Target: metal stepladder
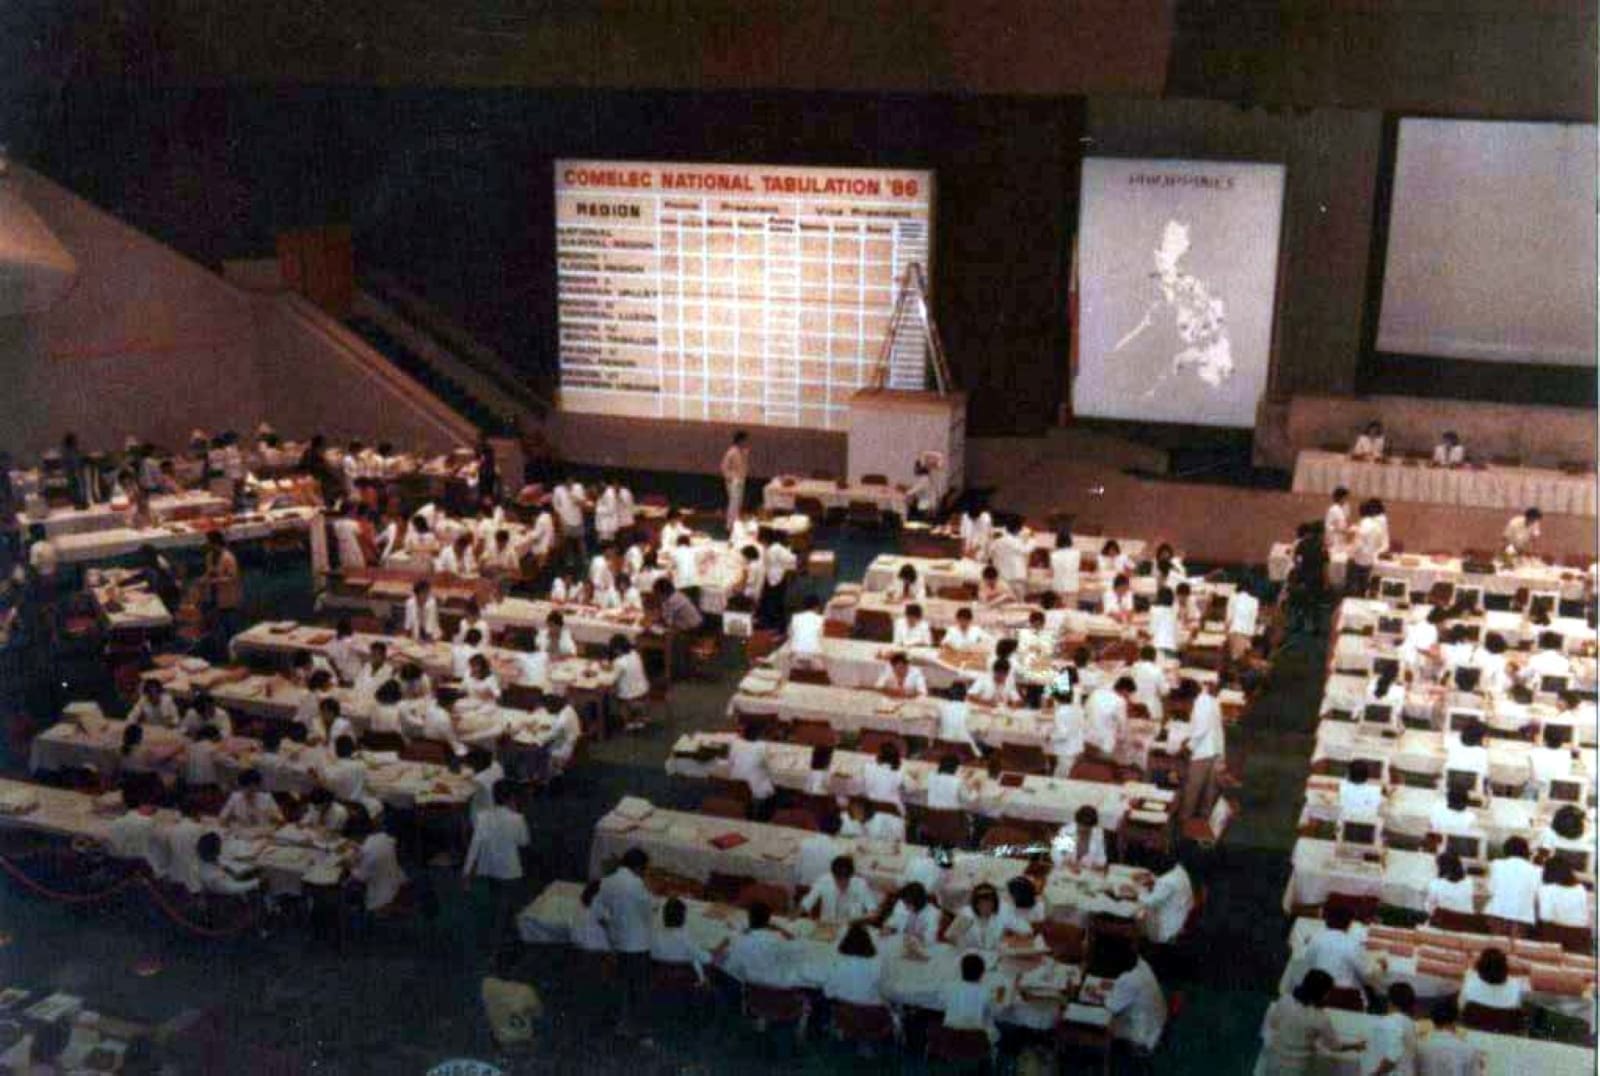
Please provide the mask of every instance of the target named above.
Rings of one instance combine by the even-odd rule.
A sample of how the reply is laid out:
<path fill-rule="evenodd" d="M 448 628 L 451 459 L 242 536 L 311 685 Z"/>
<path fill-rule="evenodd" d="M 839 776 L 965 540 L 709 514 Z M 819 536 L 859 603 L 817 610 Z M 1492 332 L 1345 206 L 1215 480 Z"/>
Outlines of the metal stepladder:
<path fill-rule="evenodd" d="M 953 382 L 937 329 L 929 308 L 926 282 L 922 265 L 914 262 L 907 265 L 902 275 L 895 307 L 872 374 L 871 385 L 874 389 L 905 387 L 891 384 L 897 356 L 902 356 L 906 344 L 914 344 L 914 339 L 902 343 L 902 336 L 916 334 L 925 348 L 925 362 L 933 368 L 935 386 L 939 395 L 948 395 Z M 917 326 L 907 324 L 915 318 Z M 925 367 L 922 372 L 924 383 L 926 371 Z"/>

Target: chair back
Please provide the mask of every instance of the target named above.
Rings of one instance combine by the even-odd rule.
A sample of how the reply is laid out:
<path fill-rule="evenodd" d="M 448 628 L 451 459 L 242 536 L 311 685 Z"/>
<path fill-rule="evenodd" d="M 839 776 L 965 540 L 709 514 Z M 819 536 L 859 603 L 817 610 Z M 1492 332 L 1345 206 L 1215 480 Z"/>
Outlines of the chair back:
<path fill-rule="evenodd" d="M 1443 908 L 1436 908 L 1428 921 L 1430 926 L 1440 930 L 1460 933 L 1481 934 L 1491 933 L 1488 918 L 1484 915 L 1476 913 L 1466 913 Z"/>
<path fill-rule="evenodd" d="M 825 668 L 792 667 L 789 672 L 788 677 L 792 682 L 822 686 L 829 686 L 832 682 L 828 672 Z"/>
<path fill-rule="evenodd" d="M 854 638 L 875 642 L 890 643 L 894 640 L 894 620 L 889 612 L 878 609 L 857 609 L 853 633 Z"/>
<path fill-rule="evenodd" d="M 858 1042 L 879 1042 L 893 1039 L 895 1035 L 894 1022 L 889 1009 L 883 1005 L 869 1006 L 858 1005 L 835 1000 L 832 1004 L 834 1026 L 843 1040 Z"/>
<path fill-rule="evenodd" d="M 1042 747 L 1038 744 L 1004 743 L 998 749 L 999 762 L 1003 771 L 1008 772 L 1035 775 L 1045 775 L 1051 772 L 1049 762 Z"/>
<path fill-rule="evenodd" d="M 1525 1034 L 1526 1022 L 1523 1012 L 1519 1009 L 1508 1009 L 1491 1007 L 1475 1002 L 1470 1002 L 1461 1009 L 1460 1022 L 1462 1026 L 1492 1033 L 1518 1035 Z"/>
<path fill-rule="evenodd" d="M 739 892 L 733 902 L 738 907 L 747 909 L 757 903 L 764 903 L 776 915 L 787 915 L 790 909 L 791 895 L 787 888 L 764 882 L 752 882 L 745 885 Z"/>
<path fill-rule="evenodd" d="M 734 820 L 746 820 L 748 816 L 748 800 L 736 800 L 723 796 L 714 794 L 704 797 L 699 806 L 699 813 L 706 816 Z"/>
<path fill-rule="evenodd" d="M 819 830 L 820 826 L 816 817 L 809 808 L 801 807 L 790 807 L 776 810 L 771 819 L 771 824 L 781 826 L 815 832 Z"/>
<path fill-rule="evenodd" d="M 1366 1009 L 1365 997 L 1359 988 L 1334 986 L 1328 993 L 1325 1004 L 1327 1008 L 1358 1013 L 1364 1013 Z"/>
<path fill-rule="evenodd" d="M 836 747 L 839 741 L 838 731 L 825 722 L 812 720 L 797 720 L 790 724 L 790 742 L 801 745 L 814 747 L 819 746 Z"/>
<path fill-rule="evenodd" d="M 962 1065 L 981 1064 L 989 1058 L 992 1044 L 984 1031 L 973 1029 L 953 1029 L 945 1027 L 942 1021 L 927 1028 L 926 1055 L 928 1059 Z"/>
<path fill-rule="evenodd" d="M 746 983 L 744 990 L 745 1011 L 749 1017 L 764 1020 L 769 1024 L 795 1024 L 806 1018 L 807 1008 L 804 996 L 797 990 L 767 987 Z"/>
<path fill-rule="evenodd" d="M 755 880 L 750 876 L 717 871 L 711 871 L 703 887 L 705 900 L 719 903 L 732 904 L 745 887 L 751 885 Z"/>
<path fill-rule="evenodd" d="M 1535 936 L 1538 940 L 1557 943 L 1568 953 L 1590 955 L 1594 953 L 1594 934 L 1590 928 L 1566 926 L 1552 923 L 1541 923 L 1537 928 Z"/>
<path fill-rule="evenodd" d="M 920 842 L 926 845 L 947 845 L 953 847 L 966 847 L 969 837 L 966 813 L 958 809 L 946 809 L 924 808 L 917 814 L 917 831 Z"/>

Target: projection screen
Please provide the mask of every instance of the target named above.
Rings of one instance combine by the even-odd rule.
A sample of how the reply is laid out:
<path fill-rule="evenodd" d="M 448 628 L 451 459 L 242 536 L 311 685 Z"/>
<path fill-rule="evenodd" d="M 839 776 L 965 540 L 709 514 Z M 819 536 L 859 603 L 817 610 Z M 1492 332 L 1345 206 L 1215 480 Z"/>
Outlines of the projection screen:
<path fill-rule="evenodd" d="M 915 171 L 567 160 L 555 164 L 560 382 L 562 409 L 584 413 L 839 430 L 847 429 L 850 398 L 873 374 L 907 266 L 918 262 L 930 280 L 932 173 Z M 925 388 L 925 346 L 920 335 L 906 333 L 892 354 L 890 388 Z"/>
<path fill-rule="evenodd" d="M 1565 365 L 1594 364 L 1596 357 L 1596 130 L 1595 126 L 1403 118 L 1399 126 L 1377 347 L 1380 352 L 1493 361 Z"/>
<path fill-rule="evenodd" d="M 1079 237 L 1079 353 L 1072 398 L 1075 412 L 1082 416 L 1229 427 L 1251 427 L 1268 377 L 1285 168 L 1276 164 L 1092 158 L 1083 161 Z"/>

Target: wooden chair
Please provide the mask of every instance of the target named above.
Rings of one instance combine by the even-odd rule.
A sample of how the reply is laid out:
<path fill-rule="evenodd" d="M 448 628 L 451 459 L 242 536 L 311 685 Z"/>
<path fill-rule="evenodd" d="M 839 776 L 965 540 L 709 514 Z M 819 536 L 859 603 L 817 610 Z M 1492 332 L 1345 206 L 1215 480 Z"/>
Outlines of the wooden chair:
<path fill-rule="evenodd" d="M 956 585 L 936 588 L 936 597 L 956 601 L 974 601 L 977 596 L 977 585 L 972 583 L 964 583 Z"/>
<path fill-rule="evenodd" d="M 1595 952 L 1593 931 L 1587 927 L 1576 927 L 1564 926 L 1552 923 L 1542 923 L 1537 926 L 1534 937 L 1538 940 L 1557 943 L 1568 953 L 1591 955 Z"/>
<path fill-rule="evenodd" d="M 1496 1008 L 1474 1002 L 1470 1002 L 1461 1009 L 1460 1022 L 1462 1026 L 1486 1032 L 1513 1035 L 1525 1035 L 1527 1031 L 1527 1020 L 1523 1010 Z"/>
<path fill-rule="evenodd" d="M 831 678 L 826 668 L 792 667 L 789 673 L 789 680 L 795 683 L 828 686 L 832 684 Z"/>
<path fill-rule="evenodd" d="M 960 848 L 966 847 L 970 841 L 970 829 L 967 815 L 959 809 L 923 808 L 917 811 L 914 819 L 919 841 L 925 845 L 944 845 Z"/>
<path fill-rule="evenodd" d="M 752 799 L 752 795 L 748 784 L 741 780 L 712 776 L 706 779 L 716 796 L 738 802 L 748 806 Z"/>
<path fill-rule="evenodd" d="M 872 609 L 858 609 L 852 634 L 856 639 L 884 643 L 892 643 L 894 636 L 894 620 L 891 614 L 884 610 Z"/>
<path fill-rule="evenodd" d="M 1070 771 L 1070 779 L 1103 783 L 1119 783 L 1115 765 L 1109 762 L 1081 758 Z"/>
<path fill-rule="evenodd" d="M 860 484 L 864 486 L 885 486 L 889 484 L 886 476 L 882 474 L 874 474 L 863 474 L 860 479 Z"/>
<path fill-rule="evenodd" d="M 1376 896 L 1360 896 L 1330 891 L 1325 900 L 1323 906 L 1324 919 L 1332 908 L 1342 908 L 1349 911 L 1353 919 L 1360 922 L 1369 922 L 1376 917 L 1379 901 Z"/>
<path fill-rule="evenodd" d="M 1433 912 L 1428 921 L 1430 926 L 1440 930 L 1460 933 L 1479 934 L 1490 933 L 1488 917 L 1479 913 L 1465 913 L 1439 907 Z"/>
<path fill-rule="evenodd" d="M 743 995 L 745 1015 L 749 1018 L 762 1021 L 768 1026 L 793 1026 L 797 1039 L 803 1038 L 806 1021 L 809 1015 L 809 1006 L 804 994 L 800 990 L 765 987 L 746 983 Z"/>
<path fill-rule="evenodd" d="M 644 878 L 647 887 L 652 894 L 662 898 L 677 897 L 681 899 L 701 900 L 705 898 L 705 886 L 694 879 L 665 870 L 647 867 Z"/>
<path fill-rule="evenodd" d="M 963 1066 L 987 1064 L 991 1060 L 992 1045 L 986 1032 L 974 1029 L 952 1029 L 945 1027 L 942 1020 L 927 1027 L 925 1055 L 929 1061 L 939 1061 Z"/>
<path fill-rule="evenodd" d="M 1032 842 L 1033 835 L 1029 830 L 1010 823 L 1001 823 L 992 826 L 985 832 L 980 842 L 980 851 L 991 852 L 1002 847 L 1018 848 L 1029 846 Z"/>
<path fill-rule="evenodd" d="M 774 825 L 816 832 L 820 830 L 820 823 L 815 815 L 810 809 L 802 807 L 788 807 L 776 810 L 770 821 Z"/>
<path fill-rule="evenodd" d="M 413 740 L 407 742 L 400 750 L 401 760 L 442 765 L 448 765 L 452 759 L 451 749 L 447 743 L 431 740 Z"/>
<path fill-rule="evenodd" d="M 799 720 L 791 723 L 790 730 L 790 742 L 801 745 L 813 747 L 822 746 L 837 747 L 839 740 L 839 734 L 832 726 L 822 721 Z"/>
<path fill-rule="evenodd" d="M 832 1005 L 834 1027 L 841 1040 L 861 1044 L 873 1044 L 893 1041 L 896 1037 L 896 1028 L 888 1006 L 862 1006 L 835 1000 Z"/>
<path fill-rule="evenodd" d="M 883 730 L 867 730 L 861 733 L 856 750 L 862 753 L 874 756 L 886 745 L 892 745 L 897 751 L 901 759 L 908 758 L 908 750 L 904 738 L 898 734 Z"/>
<path fill-rule="evenodd" d="M 1006 743 L 999 746 L 997 753 L 1001 769 L 1006 772 L 1034 775 L 1047 775 L 1052 771 L 1043 748 L 1036 744 Z"/>
<path fill-rule="evenodd" d="M 735 800 L 724 796 L 713 794 L 703 798 L 699 806 L 699 813 L 707 816 L 735 820 L 744 820 L 748 818 L 748 805 L 746 801 Z"/>
<path fill-rule="evenodd" d="M 1060 961 L 1070 964 L 1082 964 L 1086 957 L 1088 942 L 1088 935 L 1084 928 L 1080 926 L 1055 920 L 1046 920 L 1040 927 L 1041 936 L 1055 958 Z"/>
<path fill-rule="evenodd" d="M 849 500 L 846 512 L 846 522 L 851 525 L 868 529 L 880 529 L 883 524 L 883 511 L 875 501 L 859 500 Z"/>
<path fill-rule="evenodd" d="M 1358 1013 L 1364 1013 L 1366 1009 L 1366 998 L 1359 988 L 1334 986 L 1328 993 L 1325 1004 L 1328 1008 Z"/>
<path fill-rule="evenodd" d="M 732 903 L 741 909 L 747 909 L 758 903 L 765 903 L 773 913 L 779 915 L 788 915 L 790 908 L 790 891 L 786 888 L 769 883 L 752 882 L 742 888 Z"/>
<path fill-rule="evenodd" d="M 709 874 L 703 888 L 705 900 L 718 903 L 731 904 L 746 887 L 754 883 L 755 879 L 749 876 L 714 871 Z"/>
<path fill-rule="evenodd" d="M 650 976 L 650 992 L 654 1000 L 670 1002 L 702 997 L 707 988 L 701 982 L 692 965 L 652 962 Z"/>

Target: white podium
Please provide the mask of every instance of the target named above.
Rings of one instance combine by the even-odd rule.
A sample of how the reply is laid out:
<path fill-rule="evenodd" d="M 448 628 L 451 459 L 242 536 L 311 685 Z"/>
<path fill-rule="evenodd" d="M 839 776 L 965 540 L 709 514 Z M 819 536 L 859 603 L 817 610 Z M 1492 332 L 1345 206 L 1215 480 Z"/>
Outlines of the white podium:
<path fill-rule="evenodd" d="M 964 453 L 967 399 L 965 393 L 955 392 L 943 396 L 935 392 L 864 388 L 851 398 L 847 448 L 848 479 L 858 483 L 864 474 L 884 475 L 891 484 L 911 485 L 917 460 L 937 458 L 939 464 L 930 473 L 941 500 L 947 493 L 959 493 L 964 487 Z"/>

